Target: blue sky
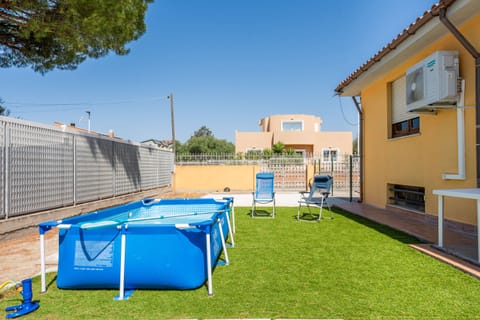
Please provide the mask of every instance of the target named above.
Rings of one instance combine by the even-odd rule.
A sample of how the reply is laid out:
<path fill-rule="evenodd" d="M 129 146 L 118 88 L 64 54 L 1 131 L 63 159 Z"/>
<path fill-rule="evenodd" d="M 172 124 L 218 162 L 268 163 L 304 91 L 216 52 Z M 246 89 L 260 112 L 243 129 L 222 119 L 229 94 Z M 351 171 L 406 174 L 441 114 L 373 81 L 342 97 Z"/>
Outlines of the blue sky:
<path fill-rule="evenodd" d="M 110 56 L 94 60 L 87 60 L 74 71 L 52 71 L 43 76 L 27 68 L 1 69 L 0 74 L 0 96 L 13 117 L 49 124 L 56 121 L 66 123 L 75 122 L 79 127 L 87 128 L 86 110 L 91 110 L 91 129 L 103 133 L 113 129 L 116 135 L 128 140 L 167 139 L 171 138 L 169 92 L 174 94 L 176 139 L 184 142 L 201 126 L 206 125 L 217 138 L 234 142 L 235 131 L 259 131 L 258 120 L 272 114 L 302 113 L 320 116 L 323 120 L 322 131 L 351 131 L 357 133 L 357 112 L 350 98 L 339 98 L 333 95 L 335 86 L 361 65 L 434 4 L 437 0 L 348 0 L 338 1 L 316 0 L 158 0 L 150 6 L 146 17 L 147 31 L 139 40 L 130 44 L 131 52 L 126 56 Z"/>

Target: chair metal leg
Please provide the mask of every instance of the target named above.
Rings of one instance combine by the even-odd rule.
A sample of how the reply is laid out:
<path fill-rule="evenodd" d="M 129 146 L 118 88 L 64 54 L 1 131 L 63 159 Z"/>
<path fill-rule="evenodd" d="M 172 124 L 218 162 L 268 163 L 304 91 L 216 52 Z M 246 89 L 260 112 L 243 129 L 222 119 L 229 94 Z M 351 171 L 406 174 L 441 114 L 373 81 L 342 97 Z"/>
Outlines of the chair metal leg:
<path fill-rule="evenodd" d="M 268 217 L 275 218 L 276 213 L 276 209 L 275 198 L 272 202 L 272 213 L 267 216 L 268 215 L 258 215 L 258 217 L 264 217 L 264 218 Z M 256 201 L 253 201 L 252 206 L 251 213 L 251 217 L 254 218 L 255 218 L 256 214 Z M 266 206 L 264 207 L 268 209 L 268 206 Z"/>
<path fill-rule="evenodd" d="M 315 220 L 309 220 L 312 221 L 320 221 L 322 217 L 323 206 L 321 203 L 319 209 L 318 218 Z M 312 212 L 312 210 L 311 206 L 307 203 L 305 203 L 305 205 L 308 210 L 308 215 L 311 215 L 309 216 L 314 217 L 316 214 Z M 302 206 L 302 203 L 299 203 L 297 210 L 297 221 L 301 221 L 303 219 L 300 219 L 300 214 Z M 307 221 L 306 219 L 305 221 Z"/>
<path fill-rule="evenodd" d="M 273 202 L 273 211 L 272 218 L 275 218 L 275 206 L 276 208 L 275 199 L 274 197 Z"/>
<path fill-rule="evenodd" d="M 318 219 L 319 223 L 321 218 L 322 218 L 323 208 L 323 202 L 322 200 L 320 207 L 319 215 Z"/>
<path fill-rule="evenodd" d="M 331 210 L 331 206 L 326 200 L 325 202 L 324 200 L 323 205 L 326 205 L 328 209 L 329 213 L 329 217 L 328 218 L 330 219 L 334 219 L 333 215 L 333 211 Z"/>

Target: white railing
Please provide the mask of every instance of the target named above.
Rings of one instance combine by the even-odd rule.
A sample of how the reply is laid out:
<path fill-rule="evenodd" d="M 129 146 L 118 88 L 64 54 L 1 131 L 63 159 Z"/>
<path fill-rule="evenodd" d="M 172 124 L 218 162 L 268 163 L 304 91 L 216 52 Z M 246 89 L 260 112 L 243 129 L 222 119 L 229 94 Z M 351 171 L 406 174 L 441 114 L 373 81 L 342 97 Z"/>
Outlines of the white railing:
<path fill-rule="evenodd" d="M 261 171 L 266 171 L 275 172 L 276 177 L 275 184 L 275 189 L 286 190 L 294 190 L 301 189 L 306 190 L 307 186 L 307 165 L 313 166 L 313 174 L 329 174 L 333 176 L 333 189 L 334 193 L 347 195 L 348 196 L 358 197 L 360 190 L 360 157 L 356 155 L 342 154 L 335 158 L 324 159 L 323 153 L 313 154 L 308 154 L 305 156 L 297 155 L 252 153 L 247 155 L 241 154 L 176 154 L 176 165 L 182 166 L 195 165 L 209 166 L 222 165 L 240 166 L 243 165 L 259 165 Z"/>

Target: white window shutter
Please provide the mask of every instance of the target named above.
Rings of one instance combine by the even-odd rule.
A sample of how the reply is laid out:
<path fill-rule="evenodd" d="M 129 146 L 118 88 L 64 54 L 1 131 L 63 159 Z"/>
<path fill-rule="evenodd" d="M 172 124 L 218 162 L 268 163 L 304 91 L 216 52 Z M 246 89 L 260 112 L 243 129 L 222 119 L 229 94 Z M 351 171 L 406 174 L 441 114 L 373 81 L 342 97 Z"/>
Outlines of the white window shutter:
<path fill-rule="evenodd" d="M 406 76 L 403 76 L 391 83 L 391 96 L 392 102 L 391 100 L 392 112 L 392 124 L 398 123 L 407 120 L 418 117 L 418 114 L 408 112 L 406 108 Z"/>

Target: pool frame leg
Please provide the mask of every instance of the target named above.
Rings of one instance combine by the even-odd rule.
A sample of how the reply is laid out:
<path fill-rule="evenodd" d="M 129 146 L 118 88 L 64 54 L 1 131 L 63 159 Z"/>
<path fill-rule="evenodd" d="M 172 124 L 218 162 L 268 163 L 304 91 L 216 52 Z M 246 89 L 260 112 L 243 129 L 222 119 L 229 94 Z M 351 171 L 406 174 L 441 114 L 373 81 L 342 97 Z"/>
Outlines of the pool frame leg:
<path fill-rule="evenodd" d="M 235 218 L 235 213 L 233 199 L 232 197 L 231 213 L 232 211 L 232 223 L 233 231 L 231 232 L 236 233 Z M 232 240 L 233 242 L 233 238 L 232 236 Z M 232 241 L 232 245 L 233 247 L 233 243 Z"/>
<path fill-rule="evenodd" d="M 226 244 L 222 227 L 221 220 L 222 219 L 218 218 L 218 223 L 221 240 L 225 258 L 225 264 L 228 265 L 229 265 L 229 261 L 227 249 Z"/>
<path fill-rule="evenodd" d="M 234 247 L 235 245 L 233 233 L 230 221 L 229 215 L 228 213 L 225 215 L 226 217 L 229 233 L 231 245 L 231 247 Z M 233 219 L 234 221 L 234 218 Z"/>
<path fill-rule="evenodd" d="M 221 199 L 229 201 L 232 203 L 229 205 L 232 216 L 232 229 L 231 229 L 234 235 L 236 233 L 235 218 L 234 201 L 234 197 L 224 197 Z M 229 223 L 229 227 L 230 229 L 230 225 Z M 233 248 L 233 244 L 232 242 L 232 246 Z M 233 237 L 232 238 L 233 240 Z"/>
<path fill-rule="evenodd" d="M 40 245 L 41 271 L 41 293 L 45 293 L 46 291 L 46 266 L 45 247 L 45 238 L 44 233 L 40 232 Z"/>
<path fill-rule="evenodd" d="M 206 256 L 207 262 L 207 284 L 208 294 L 209 296 L 213 296 L 212 272 L 211 250 L 210 239 L 210 229 L 209 227 L 207 231 L 206 229 L 206 244 L 207 258 Z"/>
<path fill-rule="evenodd" d="M 121 242 L 121 246 L 120 267 L 120 274 L 119 293 L 117 301 L 118 300 L 124 300 L 125 298 L 125 266 L 126 244 L 126 230 L 127 226 L 122 226 Z"/>

